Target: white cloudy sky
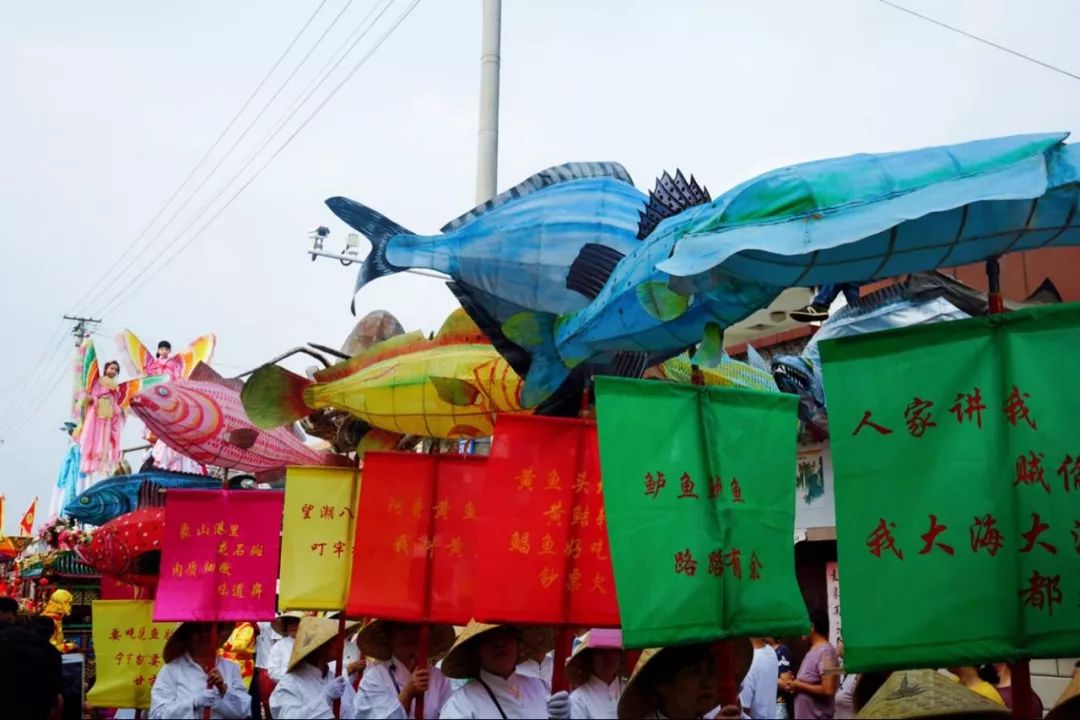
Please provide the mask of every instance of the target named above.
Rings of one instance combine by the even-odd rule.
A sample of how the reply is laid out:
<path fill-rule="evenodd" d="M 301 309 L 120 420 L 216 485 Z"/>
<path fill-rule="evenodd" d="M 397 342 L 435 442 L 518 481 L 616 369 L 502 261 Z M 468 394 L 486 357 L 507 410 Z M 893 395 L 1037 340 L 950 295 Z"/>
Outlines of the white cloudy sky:
<path fill-rule="evenodd" d="M 330 227 L 335 248 L 346 230 L 322 205 L 323 198 L 343 193 L 373 206 L 415 231 L 431 231 L 474 204 L 481 0 L 425 0 L 294 141 L 212 226 L 140 290 L 121 303 L 111 302 L 164 249 L 156 268 L 191 236 L 180 232 L 237 168 L 372 6 L 373 0 L 330 0 L 211 161 L 215 162 L 339 11 L 345 12 L 256 128 L 173 224 L 123 273 L 113 273 L 90 297 L 79 301 L 131 244 L 220 132 L 316 6 L 317 0 L 244 3 L 197 0 L 180 3 L 62 1 L 6 3 L 0 17 L 0 297 L 5 310 L 5 351 L 0 357 L 0 487 L 8 502 L 4 528 L 11 533 L 34 495 L 47 504 L 67 440 L 59 430 L 70 397 L 69 364 L 49 345 L 63 312 L 104 316 L 101 355 L 114 357 L 111 335 L 127 326 L 152 343 L 167 337 L 178 347 L 207 330 L 219 334 L 218 368 L 235 373 L 306 340 L 338 345 L 354 323 L 347 309 L 354 273 L 330 261 L 308 262 L 306 232 L 320 223 Z M 639 0 L 504 1 L 500 189 L 550 165 L 572 160 L 618 160 L 643 188 L 666 167 L 692 171 L 715 191 L 779 165 L 854 152 L 900 149 L 1013 133 L 1073 129 L 1080 117 L 1080 95 L 1076 81 L 928 24 L 874 0 L 683 0 L 661 3 Z M 1080 48 L 1070 41 L 1075 18 L 1068 0 L 901 0 L 904 5 L 1074 72 L 1080 72 Z M 454 302 L 435 280 L 399 275 L 366 288 L 360 309 L 388 308 L 409 328 L 436 329 Z M 398 0 L 339 70 L 351 68 L 408 1 Z M 306 107 L 313 107 L 337 81 L 335 75 Z"/>

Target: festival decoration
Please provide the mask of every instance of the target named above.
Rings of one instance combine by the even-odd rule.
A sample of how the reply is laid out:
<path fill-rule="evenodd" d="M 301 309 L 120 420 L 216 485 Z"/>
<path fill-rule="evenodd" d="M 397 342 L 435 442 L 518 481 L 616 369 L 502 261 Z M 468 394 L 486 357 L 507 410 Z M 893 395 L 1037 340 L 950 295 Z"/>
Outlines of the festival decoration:
<path fill-rule="evenodd" d="M 32 531 L 36 516 L 36 507 L 38 499 L 35 497 L 30 506 L 20 519 L 19 524 L 20 534 L 24 536 L 32 536 Z"/>
<path fill-rule="evenodd" d="M 1080 305 L 1061 305 L 864 335 L 822 343 L 821 351 L 829 398 L 836 499 L 839 564 L 843 570 L 845 666 L 857 670 L 899 667 L 969 665 L 984 661 L 1063 656 L 1080 644 L 1080 613 L 1074 600 L 1080 589 L 1080 545 L 1074 496 L 1080 492 L 1080 462 L 1072 420 L 1078 400 L 1071 384 L 1062 382 L 1075 368 L 1075 348 L 1080 346 Z"/>
<path fill-rule="evenodd" d="M 155 601 L 154 620 L 245 621 L 272 620 L 276 616 L 274 602 L 280 547 L 280 521 L 283 510 L 283 492 L 263 492 L 190 490 L 178 490 L 168 493 L 166 500 L 167 519 L 160 577 Z"/>
<path fill-rule="evenodd" d="M 52 620 L 54 627 L 50 642 L 54 647 L 62 653 L 72 652 L 75 648 L 75 643 L 66 642 L 63 631 L 63 619 L 70 615 L 73 597 L 69 591 L 59 588 L 54 591 L 45 607 L 41 612 L 41 616 Z"/>
<path fill-rule="evenodd" d="M 144 587 L 157 585 L 165 522 L 164 510 L 160 507 L 144 507 L 116 517 L 95 530 L 89 544 L 79 546 L 76 551 L 83 560 L 104 575 L 110 576 L 127 583 Z"/>
<path fill-rule="evenodd" d="M 624 640 L 628 647 L 660 646 L 707 641 L 733 636 L 800 635 L 808 628 L 806 610 L 794 573 L 793 545 L 795 493 L 793 478 L 797 422 L 794 396 L 728 388 L 687 386 L 603 377 L 596 380 L 597 411 L 608 530 Z"/>
<path fill-rule="evenodd" d="M 687 294 L 718 290 L 734 291 L 744 282 L 761 282 L 779 287 L 816 286 L 849 281 L 863 282 L 942 267 L 965 265 L 1004 253 L 1080 244 L 1075 207 L 1080 198 L 1080 147 L 1064 144 L 1068 132 L 1003 137 L 910 151 L 827 159 L 770 171 L 737 187 L 712 202 L 701 221 L 688 227 L 672 246 L 672 255 L 657 264 L 657 269 L 672 276 L 672 289 Z"/>
<path fill-rule="evenodd" d="M 255 626 L 250 622 L 241 622 L 236 624 L 228 638 L 223 645 L 221 651 L 221 656 L 236 663 L 240 670 L 245 689 L 249 689 L 254 673 L 255 639 Z"/>
<path fill-rule="evenodd" d="M 290 427 L 261 431 L 250 423 L 239 398 L 244 385 L 240 380 L 223 378 L 203 363 L 194 370 L 190 378 L 159 385 L 142 392 L 132 400 L 133 411 L 159 439 L 173 449 L 201 463 L 247 472 L 257 473 L 276 470 L 288 465 L 341 465 L 349 463 L 347 459 L 333 454 L 316 451 L 305 444 Z"/>
<path fill-rule="evenodd" d="M 501 416 L 497 424 L 479 508 L 478 536 L 485 539 L 483 551 L 476 554 L 475 618 L 487 622 L 513 622 L 581 626 L 619 626 L 619 614 L 609 548 L 595 422 L 583 420 L 532 416 Z"/>
<path fill-rule="evenodd" d="M 96 658 L 96 679 L 85 698 L 91 707 L 149 709 L 151 689 L 166 660 L 161 655 L 164 644 L 176 629 L 178 623 L 157 623 L 152 620 L 153 602 L 148 600 L 97 600 L 92 603 L 92 632 Z"/>
<path fill-rule="evenodd" d="M 337 216 L 370 239 L 373 249 L 362 265 L 356 282 L 356 291 L 374 279 L 410 268 L 428 268 L 446 273 L 455 280 L 455 292 L 477 304 L 500 323 L 523 309 L 561 314 L 582 308 L 589 299 L 567 284 L 571 263 L 584 247 L 593 246 L 601 253 L 627 254 L 637 243 L 635 236 L 646 200 L 623 167 L 615 163 L 587 162 L 566 164 L 546 169 L 445 225 L 440 236 L 418 236 L 364 205 L 345 198 L 334 197 L 325 202 Z"/>
<path fill-rule="evenodd" d="M 51 549 L 64 551 L 73 550 L 90 542 L 91 533 L 79 527 L 73 519 L 61 517 L 53 517 L 42 526 L 37 537 Z"/>
<path fill-rule="evenodd" d="M 160 358 L 150 352 L 133 332 L 126 329 L 117 335 L 116 340 L 121 353 L 121 360 L 130 374 L 137 377 L 165 375 L 173 381 L 188 378 L 199 363 L 210 363 L 216 345 L 216 337 L 212 334 L 207 334 L 194 339 L 190 345 L 180 352 Z"/>
<path fill-rule="evenodd" d="M 252 375 L 240 396 L 253 423 L 260 427 L 272 427 L 293 422 L 317 409 L 330 406 L 346 410 L 374 427 L 401 434 L 441 438 L 480 437 L 491 436 L 495 413 L 522 411 L 519 399 L 520 379 L 489 343 L 463 309 L 452 312 L 434 338 L 428 341 L 417 331 L 382 342 L 356 357 L 315 373 L 313 382 L 273 365 L 263 366 Z"/>
<path fill-rule="evenodd" d="M 220 488 L 222 481 L 210 477 L 153 470 L 128 475 L 118 476 L 99 481 L 78 495 L 63 511 L 68 517 L 90 525 L 100 526 L 121 515 L 134 511 L 139 505 L 139 491 L 145 482 L 150 482 L 165 490 L 189 488 L 200 489 Z"/>
<path fill-rule="evenodd" d="M 483 539 L 477 531 L 477 504 L 484 478 L 486 458 L 474 456 L 373 452 L 365 457 L 363 482 L 358 505 L 353 560 L 346 614 L 351 617 L 369 617 L 415 622 L 425 621 L 465 625 L 473 615 L 474 587 L 473 563 Z"/>
<path fill-rule="evenodd" d="M 725 354 L 715 367 L 698 368 L 702 384 L 709 386 L 736 387 L 773 392 L 780 392 L 771 374 L 764 368 L 732 359 Z M 646 370 L 643 377 L 650 379 L 661 379 L 686 384 L 694 383 L 692 361 L 685 353 Z M 748 352 L 753 353 L 753 349 L 748 347 Z"/>
<path fill-rule="evenodd" d="M 349 572 L 353 561 L 353 535 L 356 525 L 356 507 L 359 482 L 359 470 L 345 468 L 291 467 L 286 470 L 285 496 L 282 532 L 279 596 L 279 610 L 339 610 L 344 607 L 348 589 Z"/>

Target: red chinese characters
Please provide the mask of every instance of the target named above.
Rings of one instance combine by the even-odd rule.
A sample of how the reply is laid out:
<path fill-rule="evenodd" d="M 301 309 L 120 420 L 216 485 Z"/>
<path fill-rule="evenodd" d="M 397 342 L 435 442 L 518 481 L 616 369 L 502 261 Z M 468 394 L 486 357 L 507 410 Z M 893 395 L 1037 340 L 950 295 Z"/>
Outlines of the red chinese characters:
<path fill-rule="evenodd" d="M 1037 544 L 1052 555 L 1057 553 L 1057 548 L 1053 545 L 1038 538 L 1050 528 L 1049 524 L 1042 522 L 1039 514 L 1032 512 L 1032 529 L 1026 533 L 1020 535 L 1027 541 L 1026 545 L 1019 550 L 1020 553 L 1028 553 L 1032 551 Z"/>
<path fill-rule="evenodd" d="M 896 523 L 887 523 L 885 519 L 881 518 L 878 524 L 871 533 L 867 539 L 866 543 L 871 554 L 880 558 L 884 550 L 890 551 L 900 560 L 904 559 L 902 550 L 897 547 L 895 538 L 891 531 L 896 528 Z"/>
<path fill-rule="evenodd" d="M 1048 495 L 1051 489 L 1045 479 L 1045 473 L 1042 463 L 1045 454 L 1031 451 L 1027 454 L 1019 456 L 1016 461 L 1016 471 L 1013 485 L 1031 485 L 1040 484 Z"/>
<path fill-rule="evenodd" d="M 1061 464 L 1057 469 L 1057 473 L 1063 480 L 1065 492 L 1068 493 L 1075 489 L 1080 489 L 1080 454 L 1074 459 L 1072 455 L 1066 455 Z"/>
<path fill-rule="evenodd" d="M 905 409 L 904 414 L 905 422 L 911 435 L 917 438 L 922 437 L 928 428 L 937 426 L 937 422 L 933 422 L 931 410 L 934 404 L 932 401 L 924 400 L 916 396 L 913 400 Z"/>
<path fill-rule="evenodd" d="M 872 414 L 870 410 L 866 410 L 861 420 L 852 433 L 853 436 L 857 436 L 864 427 L 869 427 L 882 435 L 887 435 L 892 434 L 893 430 L 873 422 L 870 419 Z"/>
<path fill-rule="evenodd" d="M 1033 571 L 1032 575 L 1028 581 L 1027 587 L 1021 589 L 1019 594 L 1023 605 L 1038 611 L 1044 611 L 1052 617 L 1054 606 L 1062 604 L 1063 594 L 1060 588 L 1060 575 L 1044 576 L 1037 571 Z"/>
<path fill-rule="evenodd" d="M 937 540 L 938 536 L 947 531 L 947 526 L 938 522 L 936 515 L 931 514 L 929 517 L 930 521 L 930 529 L 924 534 L 921 537 L 924 542 L 924 546 L 919 552 L 919 554 L 929 554 L 935 545 L 948 555 L 954 555 L 954 548 Z"/>
<path fill-rule="evenodd" d="M 1028 424 L 1033 430 L 1038 428 L 1036 422 L 1031 416 L 1029 408 L 1027 407 L 1026 400 L 1030 398 L 1029 394 L 1021 392 L 1017 386 L 1013 385 L 1011 393 L 1007 399 L 1004 408 L 1004 412 L 1011 425 L 1016 426 L 1021 419 Z"/>
<path fill-rule="evenodd" d="M 983 428 L 982 421 L 982 412 L 987 409 L 982 397 L 980 388 L 975 387 L 973 394 L 968 394 L 961 392 L 956 394 L 955 403 L 948 409 L 955 417 L 958 423 L 963 423 L 965 420 L 970 421 L 974 419 L 979 429 Z"/>
<path fill-rule="evenodd" d="M 982 548 L 986 548 L 988 553 L 995 557 L 1005 543 L 1001 533 L 996 526 L 997 520 L 993 515 L 987 514 L 982 517 L 976 517 L 970 528 L 971 548 L 974 553 Z"/>

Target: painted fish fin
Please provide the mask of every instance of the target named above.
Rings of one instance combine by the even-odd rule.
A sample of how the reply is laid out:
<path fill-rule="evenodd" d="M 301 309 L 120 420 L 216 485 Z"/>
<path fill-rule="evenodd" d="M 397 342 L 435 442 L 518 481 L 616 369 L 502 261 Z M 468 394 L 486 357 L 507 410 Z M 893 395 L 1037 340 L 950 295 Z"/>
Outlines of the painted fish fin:
<path fill-rule="evenodd" d="M 1055 285 L 1048 276 L 1046 277 L 1034 292 L 1024 300 L 1025 303 L 1040 304 L 1055 304 L 1063 302 L 1062 297 Z"/>
<path fill-rule="evenodd" d="M 487 339 L 477 324 L 463 308 L 458 308 L 449 315 L 433 338 L 434 343 L 438 346 L 461 344 L 487 344 Z"/>
<path fill-rule="evenodd" d="M 362 458 L 367 451 L 391 451 L 397 449 L 399 443 L 404 436 L 400 434 L 375 428 L 373 428 L 365 433 L 358 443 L 356 450 L 358 457 Z"/>
<path fill-rule="evenodd" d="M 644 375 L 648 362 L 648 354 L 643 351 L 619 351 L 614 354 L 611 365 L 612 373 L 619 377 L 636 378 L 640 378 Z"/>
<path fill-rule="evenodd" d="M 691 297 L 679 294 L 671 290 L 666 282 L 660 281 L 652 281 L 640 284 L 635 289 L 637 299 L 646 313 L 655 319 L 662 322 L 666 322 L 676 319 L 684 314 L 689 308 Z"/>
<path fill-rule="evenodd" d="M 456 378 L 452 378 L 431 376 L 430 379 L 440 398 L 448 404 L 459 407 L 473 406 L 481 393 L 479 388 L 470 382 Z"/>
<path fill-rule="evenodd" d="M 702 340 L 693 356 L 693 363 L 701 367 L 712 368 L 719 366 L 726 356 L 723 346 L 723 330 L 717 323 L 709 322 L 705 326 Z"/>
<path fill-rule="evenodd" d="M 494 307 L 500 303 L 505 303 L 481 291 L 464 286 L 454 281 L 445 283 L 462 306 L 491 344 L 520 377 L 527 375 L 531 361 L 528 352 L 505 336 L 500 323 L 489 311 L 487 307 Z M 518 312 L 524 312 L 523 308 Z"/>
<path fill-rule="evenodd" d="M 555 337 L 555 327 L 557 316 L 551 314 L 531 312 L 524 312 L 513 316 L 504 323 L 503 332 L 513 342 L 529 351 L 533 357 L 521 395 L 522 406 L 526 408 L 534 407 L 555 393 L 570 374 L 571 370 L 563 361 L 556 346 Z"/>
<path fill-rule="evenodd" d="M 413 331 L 405 334 L 396 336 L 376 344 L 352 358 L 342 361 L 322 370 L 317 371 L 314 375 L 316 381 L 322 383 L 334 381 L 348 376 L 386 359 L 430 348 L 431 344 L 421 331 Z"/>
<path fill-rule="evenodd" d="M 188 379 L 194 381 L 214 383 L 233 390 L 237 392 L 241 392 L 244 386 L 243 380 L 236 378 L 225 378 L 215 371 L 211 366 L 204 362 L 199 362 L 192 371 Z"/>
<path fill-rule="evenodd" d="M 633 185 L 632 178 L 622 165 L 612 162 L 572 162 L 548 168 L 533 175 L 520 183 L 449 222 L 440 229 L 445 233 L 455 230 L 498 207 L 547 187 L 565 182 L 587 178 L 608 177 Z"/>
<path fill-rule="evenodd" d="M 292 423 L 310 414 L 312 409 L 307 406 L 304 399 L 304 391 L 314 383 L 276 365 L 265 365 L 253 373 L 240 393 L 240 397 L 249 418 L 256 427 L 268 429 Z"/>
<path fill-rule="evenodd" d="M 259 431 L 252 428 L 238 428 L 227 433 L 224 437 L 225 441 L 232 445 L 241 449 L 250 449 L 258 439 Z"/>
<path fill-rule="evenodd" d="M 760 354 L 751 344 L 747 343 L 746 347 L 747 359 L 747 363 L 753 368 L 768 375 L 771 379 L 772 374 L 769 365 Z"/>
<path fill-rule="evenodd" d="M 357 278 L 354 295 L 365 285 L 375 279 L 398 272 L 404 269 L 390 264 L 386 257 L 386 245 L 394 236 L 413 233 L 365 205 L 344 197 L 332 197 L 325 201 L 327 206 L 342 220 L 368 238 L 372 245 L 372 250 L 363 262 Z M 355 314 L 355 297 L 351 311 Z"/>
<path fill-rule="evenodd" d="M 578 255 L 572 263 L 567 274 L 566 287 L 571 290 L 577 292 L 591 300 L 596 298 L 610 277 L 616 266 L 624 258 L 624 254 L 613 248 L 592 242 L 584 245 Z"/>
<path fill-rule="evenodd" d="M 706 187 L 699 186 L 692 174 L 688 182 L 680 169 L 673 179 L 667 171 L 657 180 L 655 189 L 650 192 L 645 208 L 639 212 L 640 217 L 637 238 L 643 240 L 651 234 L 662 220 L 680 213 L 690 207 L 711 202 L 711 197 Z"/>

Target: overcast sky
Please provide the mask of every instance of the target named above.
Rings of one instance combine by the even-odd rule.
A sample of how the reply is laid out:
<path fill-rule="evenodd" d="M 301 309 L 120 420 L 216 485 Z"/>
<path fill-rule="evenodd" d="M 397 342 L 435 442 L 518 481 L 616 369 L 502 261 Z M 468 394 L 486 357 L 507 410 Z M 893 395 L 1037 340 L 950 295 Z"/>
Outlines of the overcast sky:
<path fill-rule="evenodd" d="M 354 324 L 348 308 L 355 271 L 328 260 L 308 262 L 306 232 L 321 223 L 332 229 L 328 250 L 341 246 L 347 229 L 322 204 L 329 195 L 351 195 L 415 231 L 430 232 L 474 205 L 481 0 L 425 0 L 291 144 L 210 228 L 143 288 L 117 307 L 109 301 L 138 278 L 163 248 L 167 258 L 191 235 L 178 233 L 232 175 L 373 5 L 373 0 L 354 0 L 262 120 L 179 217 L 126 273 L 115 273 L 84 303 L 79 300 L 137 237 L 226 125 L 318 4 L 317 0 L 242 3 L 202 0 L 174 3 L 7 2 L 0 16 L 0 294 L 5 313 L 6 351 L 0 357 L 0 490 L 8 498 L 4 529 L 14 533 L 22 511 L 38 495 L 41 524 L 67 441 L 58 428 L 69 412 L 71 342 L 55 355 L 49 343 L 62 314 L 104 315 L 99 356 L 116 357 L 112 335 L 128 326 L 150 344 L 167 337 L 177 349 L 204 331 L 218 333 L 217 368 L 232 375 L 307 340 L 338 346 Z M 614 160 L 623 163 L 643 190 L 660 171 L 682 167 L 718 192 L 750 176 L 789 163 L 858 152 L 895 150 L 1017 133 L 1073 129 L 1080 117 L 1078 82 L 927 23 L 874 0 L 702 0 L 659 3 L 634 0 L 504 1 L 499 189 L 545 167 L 567 161 Z M 1080 48 L 1072 41 L 1070 0 L 901 0 L 901 4 L 1073 72 L 1080 72 Z M 411 329 L 435 330 L 455 303 L 438 281 L 400 274 L 367 287 L 358 300 L 361 312 L 385 307 Z M 204 169 L 209 170 L 348 0 L 330 0 Z M 270 148 L 274 150 L 408 5 L 399 0 Z M 49 359 L 21 406 L 13 403 L 43 354 Z M 142 425 L 132 417 L 126 439 L 135 442 Z M 163 218 L 137 248 L 150 243 Z"/>

